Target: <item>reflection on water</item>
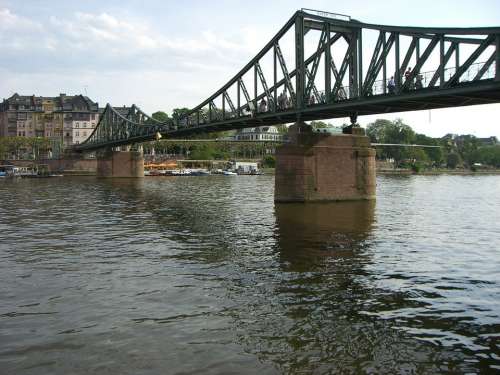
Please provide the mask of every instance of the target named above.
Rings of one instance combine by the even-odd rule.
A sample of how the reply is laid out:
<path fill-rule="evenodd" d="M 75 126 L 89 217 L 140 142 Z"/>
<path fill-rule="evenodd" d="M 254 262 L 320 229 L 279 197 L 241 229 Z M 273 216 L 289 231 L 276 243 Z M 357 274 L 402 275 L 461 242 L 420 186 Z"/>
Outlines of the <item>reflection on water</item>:
<path fill-rule="evenodd" d="M 360 201 L 358 202 L 339 202 L 302 204 L 298 203 L 276 204 L 275 211 L 280 258 L 284 265 L 284 269 L 290 271 L 309 271 L 314 266 L 316 261 L 328 262 L 330 258 L 356 256 L 363 246 L 363 242 L 369 235 L 374 220 L 375 208 L 375 201 Z"/>
<path fill-rule="evenodd" d="M 272 176 L 202 177 L 99 180 L 91 178 L 0 181 L 0 329 L 0 374 L 58 374 L 257 373 L 269 374 L 350 373 L 486 373 L 500 370 L 500 254 L 500 211 L 500 177 L 438 177 L 378 178 L 378 202 L 346 202 L 322 204 L 274 204 Z"/>

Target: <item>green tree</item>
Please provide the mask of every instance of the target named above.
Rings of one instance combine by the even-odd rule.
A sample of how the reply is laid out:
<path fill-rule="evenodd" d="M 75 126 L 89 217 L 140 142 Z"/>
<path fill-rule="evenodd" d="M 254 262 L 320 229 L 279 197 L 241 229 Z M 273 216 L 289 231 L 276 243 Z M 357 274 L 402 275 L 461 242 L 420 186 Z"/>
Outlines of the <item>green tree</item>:
<path fill-rule="evenodd" d="M 267 155 L 263 158 L 262 163 L 263 167 L 270 168 L 274 168 L 275 166 L 276 161 L 274 156 L 272 155 Z"/>
<path fill-rule="evenodd" d="M 475 161 L 473 157 L 476 151 L 480 145 L 480 141 L 476 137 L 472 135 L 462 135 L 456 138 L 456 142 L 457 150 L 464 162 L 470 167 Z"/>
<path fill-rule="evenodd" d="M 415 142 L 416 135 L 411 127 L 403 123 L 401 119 L 396 119 L 395 121 L 391 121 L 383 119 L 379 119 L 367 126 L 367 134 L 370 138 L 372 142 L 378 143 L 399 144 L 411 144 Z M 410 151 L 406 148 L 394 146 L 384 146 L 378 152 L 378 157 L 385 159 L 390 158 L 394 159 L 396 165 L 400 165 L 401 161 L 410 157 Z"/>
<path fill-rule="evenodd" d="M 321 121 L 311 121 L 310 124 L 313 129 L 318 129 L 331 127 L 331 124 Z"/>
<path fill-rule="evenodd" d="M 460 156 L 458 153 L 452 152 L 453 153 L 449 153 L 447 157 L 447 167 L 453 169 L 455 169 L 461 162 Z"/>
<path fill-rule="evenodd" d="M 170 119 L 167 113 L 166 113 L 162 111 L 156 111 L 158 112 L 154 112 L 151 116 L 156 120 L 162 122 L 166 122 Z"/>
<path fill-rule="evenodd" d="M 8 148 L 7 139 L 6 137 L 0 137 L 0 160 L 5 159 L 7 159 Z"/>
<path fill-rule="evenodd" d="M 211 145 L 207 143 L 203 143 L 195 146 L 194 147 L 190 154 L 190 159 L 197 160 L 211 160 L 215 158 L 216 151 L 214 147 Z"/>
<path fill-rule="evenodd" d="M 376 119 L 375 122 L 368 124 L 366 131 L 367 134 L 370 138 L 371 142 L 376 143 L 386 143 L 386 132 L 389 127 L 392 126 L 392 122 L 390 120 L 382 119 Z"/>
<path fill-rule="evenodd" d="M 190 111 L 190 109 L 184 107 L 182 108 L 177 108 L 173 109 L 172 114 L 172 118 L 176 121 L 177 121 Z"/>
<path fill-rule="evenodd" d="M 441 147 L 435 147 L 431 148 L 424 148 L 422 149 L 425 153 L 434 166 L 439 166 L 443 163 L 444 159 L 443 148 Z M 433 146 L 440 146 L 440 140 L 433 138 L 427 136 L 422 134 L 416 134 L 415 141 L 416 144 L 426 145 Z"/>
<path fill-rule="evenodd" d="M 500 145 L 495 146 L 486 146 L 478 148 L 473 154 L 472 158 L 475 162 L 495 167 L 500 168 Z"/>
<path fill-rule="evenodd" d="M 281 125 L 276 125 L 276 127 L 279 133 L 287 133 L 288 131 L 288 127 L 284 124 L 279 124 Z"/>

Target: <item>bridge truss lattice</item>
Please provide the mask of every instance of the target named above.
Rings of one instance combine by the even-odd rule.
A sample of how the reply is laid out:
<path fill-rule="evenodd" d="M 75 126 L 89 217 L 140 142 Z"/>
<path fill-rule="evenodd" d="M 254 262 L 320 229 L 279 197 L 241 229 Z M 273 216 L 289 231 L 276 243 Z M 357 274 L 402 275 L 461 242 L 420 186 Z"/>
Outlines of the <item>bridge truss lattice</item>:
<path fill-rule="evenodd" d="M 198 133 L 237 129 L 319 119 L 349 117 L 353 120 L 359 115 L 386 113 L 493 103 L 500 102 L 500 27 L 460 28 L 436 28 L 389 26 L 364 23 L 339 15 L 304 9 L 296 12 L 259 53 L 222 87 L 179 119 L 161 123 L 144 113 L 134 105 L 125 113 L 109 105 L 105 109 L 96 128 L 86 142 L 75 146 L 80 151 L 111 147 L 153 140 L 159 134 L 168 137 L 183 137 Z"/>

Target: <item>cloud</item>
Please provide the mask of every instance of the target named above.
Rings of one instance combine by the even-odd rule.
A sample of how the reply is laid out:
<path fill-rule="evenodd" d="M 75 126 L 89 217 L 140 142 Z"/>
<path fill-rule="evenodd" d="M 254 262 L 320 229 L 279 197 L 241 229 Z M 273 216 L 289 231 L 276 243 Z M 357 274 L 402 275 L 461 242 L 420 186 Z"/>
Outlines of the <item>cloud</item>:
<path fill-rule="evenodd" d="M 191 37 L 183 37 L 167 36 L 144 21 L 118 18 L 105 12 L 97 14 L 77 12 L 65 17 L 54 15 L 47 20 L 37 22 L 15 14 L 5 8 L 0 10 L 0 41 L 2 45 L 4 58 L 0 65 L 3 69 L 18 73 L 29 72 L 34 70 L 47 72 L 88 70 L 93 71 L 122 71 L 156 69 L 164 69 L 168 71 L 186 71 L 196 64 L 202 69 L 206 66 L 207 70 L 233 68 L 235 62 L 244 63 L 252 52 L 255 43 L 240 43 L 243 35 L 234 35 L 232 40 L 217 34 L 211 30 L 201 30 L 198 34 Z"/>
<path fill-rule="evenodd" d="M 40 45 L 40 34 L 44 34 L 44 27 L 39 23 L 13 13 L 8 9 L 4 8 L 0 10 L 0 44 L 2 47 L 2 55 L 10 52 L 19 53 Z"/>
<path fill-rule="evenodd" d="M 50 95 L 60 92 L 81 93 L 88 86 L 90 95 L 102 103 L 109 101 L 116 105 L 143 102 L 145 109 L 168 109 L 181 106 L 194 106 L 221 86 L 256 54 L 263 46 L 263 41 L 271 38 L 261 30 L 248 28 L 221 34 L 210 29 L 198 29 L 187 36 L 166 34 L 144 20 L 120 17 L 116 17 L 106 12 L 94 13 L 77 12 L 64 15 L 55 14 L 35 21 L 0 8 L 0 42 L 2 46 L 2 58 L 0 62 L 0 71 L 3 79 L 0 83 L 0 89 L 5 97 L 14 92 Z"/>
<path fill-rule="evenodd" d="M 13 14 L 9 9 L 4 8 L 0 10 L 0 30 L 7 33 L 11 32 L 20 33 L 39 31 L 43 28 L 39 23 L 30 20 L 30 19 Z"/>

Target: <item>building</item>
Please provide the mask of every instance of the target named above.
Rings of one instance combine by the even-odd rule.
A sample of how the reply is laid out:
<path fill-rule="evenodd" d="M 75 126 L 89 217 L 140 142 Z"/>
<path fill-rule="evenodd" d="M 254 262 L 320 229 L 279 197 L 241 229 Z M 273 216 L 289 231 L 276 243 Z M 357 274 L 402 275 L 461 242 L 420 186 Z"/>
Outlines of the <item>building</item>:
<path fill-rule="evenodd" d="M 499 142 L 496 136 L 489 136 L 491 137 L 483 138 L 478 138 L 478 139 L 482 146 L 495 146 L 499 144 Z"/>
<path fill-rule="evenodd" d="M 283 141 L 283 134 L 279 133 L 277 128 L 274 126 L 262 126 L 264 127 L 249 128 L 241 129 L 237 130 L 234 136 L 233 135 L 233 140 L 240 141 L 240 140 L 259 141 L 274 141 L 279 142 Z"/>
<path fill-rule="evenodd" d="M 86 96 L 81 95 L 69 96 L 62 94 L 56 97 L 30 96 L 22 96 L 16 93 L 8 99 L 4 99 L 0 106 L 0 136 L 39 137 L 44 137 L 60 141 L 66 146 L 83 142 L 88 138 L 99 121 L 99 112 L 98 103 L 94 102 Z"/>

